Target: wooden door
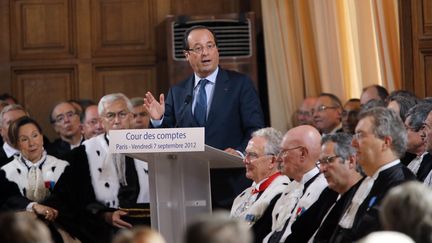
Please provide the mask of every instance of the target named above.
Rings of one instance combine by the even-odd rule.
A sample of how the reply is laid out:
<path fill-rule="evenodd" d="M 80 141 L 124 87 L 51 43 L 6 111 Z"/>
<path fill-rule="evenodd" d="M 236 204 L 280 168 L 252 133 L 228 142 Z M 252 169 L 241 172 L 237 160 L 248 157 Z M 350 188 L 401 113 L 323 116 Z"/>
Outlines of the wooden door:
<path fill-rule="evenodd" d="M 428 0 L 399 0 L 400 18 L 400 31 L 401 47 L 402 69 L 404 88 L 408 90 L 412 91 L 420 97 L 432 96 L 432 1 Z"/>
<path fill-rule="evenodd" d="M 156 1 L 147 0 L 10 0 L 0 2 L 0 28 L 2 32 L 0 39 L 0 91 L 12 93 L 30 112 L 32 116 L 42 124 L 45 134 L 52 138 L 55 134 L 48 121 L 50 110 L 55 103 L 70 99 L 88 98 L 97 101 L 105 94 L 116 92 L 124 92 L 128 97 L 142 96 L 148 91 L 157 92 L 156 81 L 155 34 L 153 30 L 156 23 Z"/>

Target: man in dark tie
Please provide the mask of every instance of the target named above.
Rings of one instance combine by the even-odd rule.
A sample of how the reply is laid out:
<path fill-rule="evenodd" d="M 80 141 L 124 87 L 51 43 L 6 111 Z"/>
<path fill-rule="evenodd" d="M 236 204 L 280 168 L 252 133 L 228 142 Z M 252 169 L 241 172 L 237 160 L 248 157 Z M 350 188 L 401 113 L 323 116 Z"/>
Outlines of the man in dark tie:
<path fill-rule="evenodd" d="M 194 26 L 186 31 L 184 39 L 184 54 L 194 72 L 192 76 L 169 89 L 166 99 L 162 93 L 157 101 L 149 91 L 145 97 L 145 106 L 149 113 L 152 127 L 205 127 L 205 143 L 233 154 L 240 155 L 240 151 L 244 150 L 253 131 L 264 127 L 263 115 L 258 96 L 250 79 L 245 75 L 232 71 L 219 68 L 219 54 L 215 35 L 210 29 L 204 26 Z M 213 177 L 221 171 L 212 172 L 212 187 L 213 207 L 219 207 L 230 208 L 233 199 L 250 184 L 245 179 L 241 180 L 237 178 L 244 178 L 244 170 L 239 170 L 236 177 L 227 178 L 223 172 L 220 179 Z"/>

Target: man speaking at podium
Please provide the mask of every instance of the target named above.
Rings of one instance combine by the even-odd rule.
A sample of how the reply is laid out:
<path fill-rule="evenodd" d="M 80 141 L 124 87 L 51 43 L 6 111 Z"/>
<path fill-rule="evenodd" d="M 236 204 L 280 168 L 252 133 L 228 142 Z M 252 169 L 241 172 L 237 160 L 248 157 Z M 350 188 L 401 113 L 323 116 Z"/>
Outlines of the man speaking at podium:
<path fill-rule="evenodd" d="M 151 118 L 152 127 L 161 127 L 165 128 L 176 127 L 205 127 L 205 143 L 209 145 L 233 154 L 238 155 L 244 150 L 253 132 L 258 129 L 264 127 L 264 120 L 259 99 L 251 81 L 245 74 L 219 68 L 219 55 L 216 38 L 212 30 L 204 26 L 193 26 L 186 31 L 183 42 L 184 48 L 184 54 L 194 72 L 191 77 L 170 88 L 166 100 L 162 93 L 159 97 L 159 101 L 149 92 L 145 95 L 144 104 Z M 243 169 L 226 171 L 212 170 L 211 176 L 213 208 L 230 208 L 233 200 L 243 189 L 249 186 L 251 182 L 246 180 Z M 227 179 L 227 173 L 231 175 Z"/>

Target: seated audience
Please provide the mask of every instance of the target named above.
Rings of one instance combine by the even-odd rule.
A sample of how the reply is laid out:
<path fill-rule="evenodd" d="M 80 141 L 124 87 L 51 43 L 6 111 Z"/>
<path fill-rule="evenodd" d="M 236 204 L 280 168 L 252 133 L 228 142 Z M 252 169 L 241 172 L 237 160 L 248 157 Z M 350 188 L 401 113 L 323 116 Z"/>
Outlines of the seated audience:
<path fill-rule="evenodd" d="M 17 99 L 8 93 L 2 93 L 4 94 L 0 95 L 0 100 L 4 100 L 5 101 L 9 104 L 11 105 L 12 104 L 19 104 Z"/>
<path fill-rule="evenodd" d="M 8 135 L 8 137 L 13 146 L 17 148 L 20 153 L 10 162 L 2 167 L 0 173 L 0 177 L 5 177 L 8 181 L 13 182 L 17 185 L 22 197 L 15 195 L 6 199 L 2 206 L 3 210 L 24 210 L 32 212 L 49 221 L 54 221 L 58 215 L 58 211 L 52 207 L 46 206 L 45 201 L 50 195 L 56 183 L 68 164 L 66 161 L 60 160 L 47 154 L 43 146 L 43 138 L 42 131 L 38 123 L 28 117 L 21 117 L 10 125 Z M 62 237 L 58 235 L 53 237 L 57 239 Z M 58 234 L 55 230 L 52 234 Z"/>
<path fill-rule="evenodd" d="M 82 105 L 81 104 L 80 100 L 72 99 L 68 100 L 66 102 L 72 105 L 75 109 L 79 116 L 80 116 L 80 118 L 83 113 L 84 109 Z"/>
<path fill-rule="evenodd" d="M 126 229 L 119 231 L 119 232 L 115 237 L 112 242 L 113 243 L 165 243 L 165 241 L 161 235 L 156 231 L 148 227 L 143 226 L 139 226 L 130 230 Z"/>
<path fill-rule="evenodd" d="M 405 90 L 395 90 L 391 92 L 386 99 L 391 101 L 392 97 L 397 96 L 402 96 L 404 97 L 418 99 L 418 97 L 413 93 L 409 91 Z"/>
<path fill-rule="evenodd" d="M 262 240 L 271 230 L 272 217 L 271 214 L 276 201 L 279 197 L 290 181 L 289 178 L 281 174 L 278 170 L 278 164 L 276 157 L 280 150 L 279 146 L 282 139 L 282 133 L 271 127 L 258 130 L 254 132 L 246 148 L 245 155 L 243 161 L 246 168 L 246 177 L 254 181 L 253 185 L 241 193 L 234 201 L 231 211 L 231 216 L 237 218 L 241 218 L 248 222 L 252 227 L 255 242 L 262 242 Z"/>
<path fill-rule="evenodd" d="M 184 243 L 252 243 L 253 237 L 247 224 L 242 220 L 230 217 L 229 214 L 223 211 L 219 211 L 214 213 L 211 215 L 203 215 L 195 220 L 187 226 L 187 229 L 185 235 Z"/>
<path fill-rule="evenodd" d="M 4 165 L 13 160 L 13 156 L 18 154 L 20 152 L 15 148 L 13 146 L 9 140 L 8 135 L 9 125 L 19 118 L 26 116 L 28 116 L 28 114 L 21 105 L 17 105 L 13 104 L 14 105 L 9 105 L 4 108 L 0 114 L 1 135 L 3 139 L 3 143 L 0 152 L 0 167 Z"/>
<path fill-rule="evenodd" d="M 357 158 L 367 177 L 362 181 L 351 202 L 346 209 L 330 242 L 350 242 L 355 241 L 374 231 L 382 230 L 378 217 L 381 203 L 384 196 L 391 188 L 406 181 L 416 179 L 411 171 L 401 164 L 399 158 L 404 155 L 407 141 L 407 135 L 403 123 L 398 115 L 393 111 L 386 108 L 377 107 L 360 113 L 358 125 L 356 127 L 356 132 L 352 144 L 357 150 Z"/>
<path fill-rule="evenodd" d="M 9 105 L 6 101 L 2 100 L 0 100 L 0 112 L 7 106 Z"/>
<path fill-rule="evenodd" d="M 392 96 L 394 97 L 389 97 L 387 100 L 387 108 L 394 110 L 401 117 L 402 121 L 405 121 L 406 117 L 407 112 L 408 114 L 409 109 L 413 107 L 418 103 L 418 99 L 414 97 L 400 96 Z"/>
<path fill-rule="evenodd" d="M 62 158 L 72 149 L 79 146 L 84 140 L 84 138 L 81 133 L 80 112 L 75 106 L 68 102 L 61 102 L 55 105 L 50 115 L 50 120 L 55 130 L 60 137 L 51 144 L 51 148 L 53 155 L 59 158 Z"/>
<path fill-rule="evenodd" d="M 350 203 L 353 196 L 360 184 L 363 177 L 360 173 L 360 167 L 356 159 L 355 150 L 352 146 L 352 136 L 344 133 L 337 133 L 335 134 L 327 135 L 322 138 L 321 145 L 322 143 L 320 159 L 317 163 L 321 173 L 323 173 L 328 183 L 328 187 L 336 192 L 340 195 L 328 213 L 322 209 L 322 204 L 316 203 L 307 211 L 301 216 L 309 219 L 309 223 L 306 232 L 314 233 L 314 229 L 318 228 L 310 242 L 329 242 L 331 236 L 339 221 L 345 207 Z M 301 234 L 303 240 L 296 240 L 296 242 L 309 242 L 310 234 Z M 324 220 L 315 220 L 323 217 L 317 217 L 318 213 L 314 213 L 317 211 L 325 215 Z M 293 228 L 294 229 L 296 223 L 294 223 Z M 301 218 L 296 221 L 299 222 Z"/>
<path fill-rule="evenodd" d="M 313 115 L 315 104 L 317 100 L 317 97 L 308 97 L 303 100 L 301 105 L 296 112 L 296 117 L 297 125 L 313 125 Z"/>
<path fill-rule="evenodd" d="M 319 171 L 315 163 L 319 160 L 321 135 L 319 134 L 318 130 L 311 126 L 307 125 L 302 125 L 291 129 L 285 134 L 281 143 L 281 151 L 278 156 L 278 160 L 280 164 L 282 173 L 292 179 L 293 179 L 282 193 L 281 197 L 277 200 L 272 213 L 272 230 L 265 238 L 262 242 L 284 242 L 286 238 L 291 232 L 291 226 L 299 216 L 309 208 L 319 197 L 322 191 L 327 187 L 327 183 L 324 177 Z"/>
<path fill-rule="evenodd" d="M 50 233 L 47 227 L 41 221 L 36 219 L 30 215 L 21 213 L 8 213 L 0 215 L 0 242 L 5 243 L 53 243 Z"/>
<path fill-rule="evenodd" d="M 360 110 L 360 100 L 358 99 L 349 99 L 345 104 L 343 108 L 342 115 L 342 128 L 343 132 L 351 134 L 354 134 L 355 128 L 358 122 L 358 114 Z"/>
<path fill-rule="evenodd" d="M 380 215 L 384 228 L 387 230 L 397 231 L 405 234 L 411 237 L 415 242 L 432 243 L 432 190 L 418 182 L 409 182 L 391 189 L 382 202 L 382 208 Z"/>
<path fill-rule="evenodd" d="M 90 105 L 85 108 L 85 110 L 81 119 L 82 128 L 82 132 L 85 140 L 87 140 L 93 137 L 103 133 L 105 132 L 100 118 L 98 113 L 98 109 L 97 105 Z"/>
<path fill-rule="evenodd" d="M 361 105 L 365 105 L 367 103 L 371 100 L 378 100 L 385 101 L 389 94 L 387 90 L 383 87 L 379 85 L 371 85 L 364 88 L 361 95 L 360 100 Z"/>
<path fill-rule="evenodd" d="M 328 134 L 338 132 L 342 130 L 341 117 L 342 119 L 342 104 L 338 97 L 332 94 L 327 93 L 323 93 L 319 95 L 319 96 L 315 104 L 314 112 L 313 114 L 314 124 L 321 134 Z"/>
<path fill-rule="evenodd" d="M 132 114 L 133 112 L 133 117 L 131 127 L 133 129 L 144 129 L 149 127 L 150 118 L 144 106 L 144 98 L 140 97 L 136 97 L 131 99 L 131 102 L 133 107 Z"/>
<path fill-rule="evenodd" d="M 423 124 L 427 117 L 429 112 L 432 111 L 432 105 L 420 104 L 413 107 L 408 111 L 407 116 L 405 120 L 405 127 L 407 131 L 407 150 L 404 156 L 401 160 L 402 163 L 408 166 L 409 169 L 417 176 L 418 180 L 423 181 L 429 172 L 432 168 L 432 157 L 426 150 L 426 142 L 424 138 L 424 133 Z"/>
<path fill-rule="evenodd" d="M 430 155 L 432 152 L 432 109 L 431 109 L 428 114 L 425 120 L 424 120 L 422 129 L 424 134 L 426 146 L 426 150 Z M 417 173 L 417 177 L 418 177 L 421 182 L 425 173 L 426 174 L 427 174 L 423 181 L 423 183 L 429 186 L 432 186 L 432 172 L 430 160 L 428 160 L 428 162 L 423 163 L 424 167 L 423 168 L 419 168 L 419 170 Z M 421 170 L 421 175 L 419 174 L 420 172 Z"/>
<path fill-rule="evenodd" d="M 420 102 L 425 103 L 432 104 L 432 97 L 426 97 Z"/>
<path fill-rule="evenodd" d="M 0 176 L 5 176 L 7 180 L 16 183 L 22 195 L 31 201 L 26 205 L 26 209 L 42 215 L 49 219 L 53 220 L 57 215 L 57 210 L 41 206 L 37 203 L 43 202 L 50 194 L 59 178 L 68 164 L 67 162 L 56 158 L 47 154 L 43 147 L 43 137 L 41 128 L 37 122 L 28 117 L 22 117 L 10 125 L 8 137 L 10 141 L 19 151 L 19 155 L 15 157 L 12 161 L 2 167 Z"/>
<path fill-rule="evenodd" d="M 387 107 L 387 103 L 383 100 L 377 99 L 373 99 L 371 100 L 370 100 L 366 103 L 365 104 L 361 104 L 361 107 L 360 112 L 361 112 L 377 107 Z"/>
<path fill-rule="evenodd" d="M 120 228 L 132 228 L 133 217 L 128 217 L 127 208 L 148 208 L 149 199 L 148 176 L 148 163 L 120 154 L 111 154 L 108 150 L 108 145 L 110 141 L 108 134 L 109 130 L 129 129 L 132 116 L 131 111 L 132 107 L 128 98 L 124 94 L 117 93 L 103 96 L 98 105 L 99 114 L 106 129 L 106 133 L 97 136 L 85 141 L 82 145 L 72 151 L 67 158 L 71 163 L 58 183 L 55 189 L 54 194 L 58 201 L 54 202 L 64 207 L 61 213 L 72 216 L 73 223 L 63 226 L 82 241 L 87 242 L 109 242 L 116 230 Z"/>

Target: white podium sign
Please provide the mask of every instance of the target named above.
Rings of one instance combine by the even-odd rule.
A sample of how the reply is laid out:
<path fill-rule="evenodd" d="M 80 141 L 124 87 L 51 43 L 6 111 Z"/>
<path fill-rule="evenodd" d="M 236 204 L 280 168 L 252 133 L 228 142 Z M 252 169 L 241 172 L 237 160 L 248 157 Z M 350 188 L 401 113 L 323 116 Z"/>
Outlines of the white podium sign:
<path fill-rule="evenodd" d="M 149 175 L 151 227 L 157 229 L 169 243 L 181 243 L 186 226 L 198 215 L 211 213 L 212 209 L 211 201 L 210 168 L 223 168 L 244 167 L 241 158 L 204 144 L 204 128 L 171 128 L 165 129 L 110 130 L 110 153 L 125 153 L 129 156 L 148 162 Z"/>
<path fill-rule="evenodd" d="M 112 153 L 144 153 L 167 152 L 187 152 L 204 151 L 205 147 L 204 136 L 204 130 L 203 126 L 198 128 L 187 128 L 167 129 L 138 129 L 116 130 L 110 130 L 109 133 L 110 138 L 109 151 Z"/>

